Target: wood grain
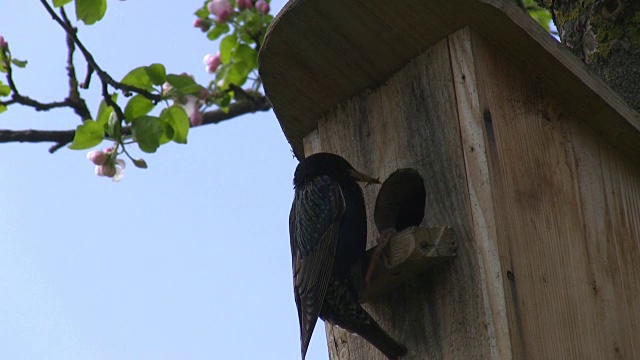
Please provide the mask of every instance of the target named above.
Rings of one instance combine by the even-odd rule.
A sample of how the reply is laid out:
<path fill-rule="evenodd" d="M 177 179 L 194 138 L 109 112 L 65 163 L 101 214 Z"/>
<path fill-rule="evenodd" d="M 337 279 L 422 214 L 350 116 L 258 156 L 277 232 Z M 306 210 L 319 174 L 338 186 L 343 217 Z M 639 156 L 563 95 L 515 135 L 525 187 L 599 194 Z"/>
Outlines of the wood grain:
<path fill-rule="evenodd" d="M 499 256 L 501 260 L 512 349 L 514 358 L 610 359 L 614 358 L 629 359 L 638 357 L 637 336 L 640 330 L 640 304 L 635 300 L 640 291 L 637 260 L 640 251 L 640 173 L 634 164 L 578 116 L 571 104 L 567 104 L 504 56 L 502 51 L 474 32 L 472 44 L 480 104 L 483 115 L 497 232 Z"/>
<path fill-rule="evenodd" d="M 448 227 L 427 228 L 415 226 L 406 229 L 394 235 L 382 252 L 388 261 L 387 265 L 381 259 L 377 260 L 370 282 L 360 294 L 360 301 L 364 303 L 382 296 L 407 282 L 423 275 L 423 273 L 434 266 L 454 259 L 456 255 L 457 243 L 452 229 Z M 367 250 L 367 258 L 369 265 L 375 256 L 376 251 L 380 244 Z"/>
<path fill-rule="evenodd" d="M 599 80 L 590 76 L 579 62 L 506 1 L 490 0 L 372 1 L 292 1 L 276 20 L 261 54 L 261 74 L 284 131 L 298 157 L 321 151 L 339 153 L 360 171 L 384 179 L 399 168 L 414 168 L 424 180 L 426 199 L 424 227 L 452 226 L 459 242 L 458 255 L 453 262 L 439 265 L 412 281 L 365 305 L 382 327 L 409 348 L 408 359 L 640 359 L 640 263 L 640 116 L 629 108 Z M 362 339 L 327 324 L 329 352 L 332 359 L 383 359 L 382 355 Z M 364 187 L 368 216 L 369 246 L 375 246 L 374 204 L 379 187 Z"/>
<path fill-rule="evenodd" d="M 459 240 L 458 255 L 453 262 L 437 266 L 422 276 L 365 306 L 384 329 L 409 348 L 407 359 L 487 359 L 491 357 L 479 263 L 477 243 L 473 240 L 473 234 L 463 155 L 460 146 L 460 135 L 447 40 L 439 43 L 411 62 L 381 87 L 339 104 L 319 121 L 317 130 L 304 140 L 308 150 L 333 152 L 343 156 L 361 171 L 385 179 L 399 168 L 415 168 L 424 180 L 426 195 L 425 217 L 421 225 L 428 227 L 451 226 Z M 362 339 L 337 328 L 326 325 L 331 359 L 383 359 L 382 355 Z M 369 246 L 374 246 L 377 232 L 373 219 L 373 210 L 378 188 L 369 185 L 364 191 L 369 221 Z"/>
<path fill-rule="evenodd" d="M 303 138 L 316 128 L 321 117 L 337 104 L 383 84 L 413 58 L 459 29 L 468 26 L 478 31 L 501 49 L 504 57 L 508 57 L 539 78 L 540 82 L 549 89 L 586 122 L 631 159 L 640 163 L 640 114 L 632 110 L 600 80 L 590 75 L 583 64 L 516 6 L 513 0 L 408 0 L 398 1 L 376 0 L 299 0 L 289 2 L 277 17 L 268 32 L 260 52 L 260 72 L 265 89 L 286 136 L 298 158 L 304 158 Z"/>
<path fill-rule="evenodd" d="M 467 27 L 449 36 L 449 43 L 453 76 L 461 130 L 462 148 L 465 160 L 468 190 L 473 221 L 474 236 L 479 252 L 480 274 L 484 292 L 486 321 L 490 337 L 491 355 L 493 359 L 511 359 L 512 354 L 506 314 L 507 310 L 504 297 L 503 276 L 500 259 L 498 255 L 498 243 L 493 205 L 493 189 L 491 188 L 489 164 L 487 160 L 485 136 L 482 111 L 479 101 L 474 59 L 471 41 L 471 32 Z"/>

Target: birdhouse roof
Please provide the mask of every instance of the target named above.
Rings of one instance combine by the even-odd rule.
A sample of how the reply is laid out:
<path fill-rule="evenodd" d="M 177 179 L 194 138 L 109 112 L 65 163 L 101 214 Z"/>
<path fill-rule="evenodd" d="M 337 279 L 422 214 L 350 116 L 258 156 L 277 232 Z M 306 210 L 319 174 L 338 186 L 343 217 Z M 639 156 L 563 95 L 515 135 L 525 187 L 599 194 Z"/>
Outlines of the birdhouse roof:
<path fill-rule="evenodd" d="M 614 145 L 629 156 L 640 159 L 640 115 L 626 104 L 599 79 L 589 74 L 584 65 L 517 6 L 514 1 L 500 0 L 409 0 L 398 1 L 378 0 L 291 0 L 279 13 L 268 31 L 260 53 L 260 73 L 266 93 L 272 104 L 281 126 L 297 158 L 304 158 L 303 138 L 315 129 L 321 116 L 336 105 L 368 89 L 380 86 L 412 59 L 440 40 L 466 26 L 480 33 L 526 70 L 530 72 L 566 106 L 587 122 Z"/>

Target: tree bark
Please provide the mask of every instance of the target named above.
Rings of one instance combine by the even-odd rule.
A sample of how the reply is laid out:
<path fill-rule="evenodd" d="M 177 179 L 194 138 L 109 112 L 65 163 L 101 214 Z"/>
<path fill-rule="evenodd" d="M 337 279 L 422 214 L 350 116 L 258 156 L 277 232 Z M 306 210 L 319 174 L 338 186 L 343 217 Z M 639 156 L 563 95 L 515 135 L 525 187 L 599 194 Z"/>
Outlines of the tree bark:
<path fill-rule="evenodd" d="M 562 0 L 537 0 L 540 4 L 551 11 L 562 42 L 579 58 L 583 60 L 589 70 L 601 78 L 631 106 L 636 110 L 640 112 L 640 2 L 631 0 L 598 0 L 584 1 Z"/>

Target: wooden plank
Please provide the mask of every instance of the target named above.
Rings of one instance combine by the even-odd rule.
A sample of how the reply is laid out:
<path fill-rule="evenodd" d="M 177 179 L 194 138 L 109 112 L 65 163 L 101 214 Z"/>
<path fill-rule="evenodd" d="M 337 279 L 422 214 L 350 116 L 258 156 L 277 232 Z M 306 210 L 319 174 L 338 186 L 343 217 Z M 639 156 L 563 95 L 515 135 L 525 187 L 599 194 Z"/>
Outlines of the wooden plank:
<path fill-rule="evenodd" d="M 454 236 L 453 229 L 446 227 L 429 228 L 415 226 L 406 229 L 394 235 L 381 253 L 385 255 L 388 262 L 386 265 L 379 256 L 369 282 L 360 294 L 360 301 L 364 303 L 375 300 L 407 282 L 412 281 L 434 266 L 454 259 L 456 255 L 457 243 Z M 370 265 L 380 244 L 367 250 L 367 263 Z"/>
<path fill-rule="evenodd" d="M 483 113 L 491 182 L 493 192 L 499 255 L 502 261 L 504 276 L 511 342 L 514 358 L 636 358 L 638 354 L 633 338 L 639 332 L 640 310 L 636 300 L 640 290 L 640 278 L 634 261 L 640 253 L 640 218 L 634 216 L 640 213 L 640 175 L 635 164 L 608 143 L 573 112 L 574 108 L 557 99 L 554 92 L 536 82 L 487 40 L 474 33 L 473 46 L 480 104 Z"/>
<path fill-rule="evenodd" d="M 640 292 L 639 266 L 637 260 L 640 256 L 640 175 L 629 162 L 619 156 L 618 152 L 605 142 L 592 130 L 580 125 L 579 121 L 570 114 L 563 114 L 563 130 L 571 140 L 568 150 L 573 157 L 573 171 L 580 200 L 580 210 L 585 221 L 585 242 L 588 265 L 587 270 L 597 311 L 594 315 L 609 348 L 611 354 L 610 358 L 630 359 L 640 357 L 640 348 L 635 335 L 640 333 L 640 305 L 637 300 L 637 296 Z"/>
<path fill-rule="evenodd" d="M 631 159 L 640 163 L 640 115 L 628 107 L 606 86 L 587 72 L 583 64 L 546 33 L 510 0 L 411 0 L 397 1 L 375 0 L 299 0 L 289 2 L 277 17 L 267 35 L 260 53 L 260 71 L 266 92 L 273 105 L 284 132 L 298 158 L 304 157 L 303 138 L 316 128 L 321 117 L 338 103 L 351 98 L 364 91 L 381 85 L 409 61 L 429 47 L 466 25 L 480 31 L 503 51 L 503 55 L 512 59 L 529 72 L 536 74 L 541 82 L 577 114 Z"/>
<path fill-rule="evenodd" d="M 497 248 L 497 239 L 489 165 L 487 159 L 482 111 L 479 102 L 470 32 L 468 28 L 464 28 L 449 37 L 453 78 L 460 122 L 462 145 L 464 155 L 471 210 L 473 221 L 474 238 L 477 243 L 485 301 L 485 314 L 491 343 L 492 359 L 511 359 L 512 355 L 503 282 L 503 274 Z"/>
<path fill-rule="evenodd" d="M 450 263 L 437 266 L 416 280 L 365 306 L 384 329 L 408 347 L 410 359 L 478 359 L 491 357 L 486 320 L 477 244 L 473 239 L 473 232 L 463 156 L 460 147 L 460 133 L 452 79 L 448 46 L 445 39 L 411 62 L 380 88 L 363 94 L 338 105 L 319 121 L 317 130 L 305 142 L 315 151 L 328 151 L 342 155 L 361 171 L 385 179 L 397 169 L 410 167 L 416 169 L 424 181 L 426 192 L 425 218 L 420 225 L 430 227 L 451 226 L 459 240 L 458 256 Z M 340 329 L 326 325 L 331 359 L 383 359 L 382 355 L 363 340 Z M 369 218 L 369 246 L 374 246 L 377 233 L 373 219 L 373 211 L 378 187 L 368 186 L 363 189 Z"/>

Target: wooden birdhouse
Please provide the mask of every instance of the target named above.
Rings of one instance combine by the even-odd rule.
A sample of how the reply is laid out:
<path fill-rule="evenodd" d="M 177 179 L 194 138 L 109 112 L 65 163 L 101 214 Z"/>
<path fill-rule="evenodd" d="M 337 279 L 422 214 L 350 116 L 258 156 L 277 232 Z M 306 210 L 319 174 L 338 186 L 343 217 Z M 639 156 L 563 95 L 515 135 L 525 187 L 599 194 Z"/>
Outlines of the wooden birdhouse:
<path fill-rule="evenodd" d="M 640 359 L 640 117 L 534 21 L 512 1 L 484 0 L 300 0 L 289 2 L 274 21 L 260 53 L 260 71 L 266 91 L 285 134 L 298 159 L 321 150 L 341 155 L 359 170 L 386 180 L 385 185 L 364 187 L 369 223 L 369 246 L 374 246 L 377 233 L 385 227 L 451 228 L 457 256 L 425 271 L 418 267 L 388 292 L 371 297 L 365 306 L 384 329 L 409 348 L 408 359 Z M 328 345 L 331 359 L 383 359 L 382 354 L 359 337 L 327 325 Z"/>

